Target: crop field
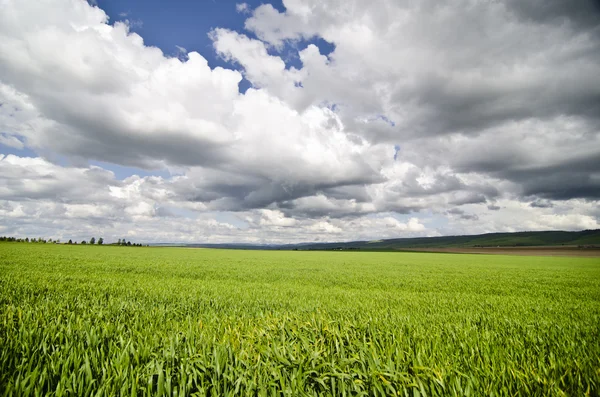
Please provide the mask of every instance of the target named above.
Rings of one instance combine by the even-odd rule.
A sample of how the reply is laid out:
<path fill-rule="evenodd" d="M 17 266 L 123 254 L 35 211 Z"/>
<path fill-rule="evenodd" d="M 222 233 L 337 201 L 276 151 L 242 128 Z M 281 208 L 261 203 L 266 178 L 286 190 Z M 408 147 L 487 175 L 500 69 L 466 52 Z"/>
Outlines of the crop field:
<path fill-rule="evenodd" d="M 373 396 L 377 395 L 420 396 L 598 396 L 600 392 L 600 259 L 594 258 L 406 253 L 243 251 L 173 248 L 148 248 L 1 243 L 0 248 L 0 396 L 247 396 Z"/>

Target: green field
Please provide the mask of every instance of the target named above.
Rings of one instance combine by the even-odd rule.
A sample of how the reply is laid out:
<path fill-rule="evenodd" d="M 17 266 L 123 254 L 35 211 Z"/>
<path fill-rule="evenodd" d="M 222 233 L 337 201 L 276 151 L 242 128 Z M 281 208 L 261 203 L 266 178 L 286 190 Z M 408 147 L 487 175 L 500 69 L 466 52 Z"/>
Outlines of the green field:
<path fill-rule="evenodd" d="M 170 248 L 140 248 L 1 243 L 0 248 L 0 396 L 54 395 L 67 396 L 301 395 L 504 396 L 527 395 L 600 395 L 600 261 L 596 258 L 564 258 L 411 253 L 240 251 Z"/>

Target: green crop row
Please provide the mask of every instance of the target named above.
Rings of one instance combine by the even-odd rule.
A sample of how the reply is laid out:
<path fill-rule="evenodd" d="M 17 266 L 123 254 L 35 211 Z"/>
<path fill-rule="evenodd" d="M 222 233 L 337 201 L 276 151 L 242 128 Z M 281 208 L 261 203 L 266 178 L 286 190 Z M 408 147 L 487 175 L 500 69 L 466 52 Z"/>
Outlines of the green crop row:
<path fill-rule="evenodd" d="M 0 243 L 0 396 L 313 396 L 320 395 L 351 396 L 516 396 L 599 395 L 600 382 L 600 261 L 594 258 L 560 258 L 404 253 L 298 252 L 205 250 L 177 248 L 141 248 L 134 250 L 118 247 L 26 245 Z"/>

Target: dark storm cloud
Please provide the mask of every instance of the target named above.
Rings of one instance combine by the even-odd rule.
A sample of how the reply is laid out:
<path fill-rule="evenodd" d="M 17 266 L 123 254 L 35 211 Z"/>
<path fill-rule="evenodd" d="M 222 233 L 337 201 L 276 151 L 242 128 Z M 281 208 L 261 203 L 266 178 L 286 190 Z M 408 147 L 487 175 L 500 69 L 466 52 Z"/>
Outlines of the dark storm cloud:
<path fill-rule="evenodd" d="M 343 180 L 334 180 L 329 183 L 318 182 L 310 183 L 294 181 L 275 181 L 249 174 L 232 174 L 225 172 L 203 170 L 201 178 L 195 179 L 193 175 L 189 178 L 181 178 L 170 183 L 165 182 L 179 200 L 205 203 L 211 210 L 226 211 L 238 211 L 263 208 L 273 205 L 288 209 L 293 209 L 295 205 L 291 203 L 295 200 L 320 194 L 324 194 L 334 199 L 354 199 L 353 192 L 367 199 L 367 194 L 364 190 L 364 186 L 373 182 L 370 176 L 355 179 Z M 380 177 L 374 181 L 382 181 Z"/>
<path fill-rule="evenodd" d="M 362 216 L 366 214 L 373 213 L 373 211 L 362 211 L 359 209 L 344 207 L 343 204 L 338 204 L 332 203 L 329 205 L 317 205 L 303 206 L 292 201 L 284 202 L 278 204 L 277 208 L 283 212 L 286 217 L 300 219 L 317 219 L 322 217 L 326 217 L 334 219 L 339 218 L 351 219 L 355 217 Z"/>
<path fill-rule="evenodd" d="M 449 203 L 453 205 L 459 205 L 457 206 L 468 204 L 473 204 L 486 203 L 487 200 L 485 196 L 481 194 L 473 193 L 468 193 L 470 194 L 463 195 L 451 200 L 450 201 Z"/>
<path fill-rule="evenodd" d="M 447 214 L 458 216 L 460 219 L 467 220 L 478 220 L 479 218 L 476 214 L 472 214 L 466 213 L 462 210 L 457 208 L 453 208 L 449 210 L 448 209 Z"/>
<path fill-rule="evenodd" d="M 529 181 L 524 187 L 523 196 L 537 196 L 554 200 L 566 200 L 574 198 L 582 198 L 590 200 L 596 200 L 600 199 L 600 183 L 598 179 L 586 174 L 564 174 L 560 175 L 546 175 L 537 179 Z"/>
<path fill-rule="evenodd" d="M 600 199 L 600 155 L 589 155 L 571 159 L 550 165 L 499 171 L 499 176 L 518 183 L 522 186 L 522 196 L 535 196 L 555 200 L 566 200 L 574 198 L 580 198 L 592 200 Z"/>
<path fill-rule="evenodd" d="M 530 207 L 537 208 L 550 208 L 554 207 L 554 206 L 551 201 L 543 200 L 537 199 L 539 200 L 534 201 L 530 203 Z"/>
<path fill-rule="evenodd" d="M 446 94 L 440 91 L 432 93 L 430 97 L 423 98 L 427 103 L 428 112 L 431 116 L 430 122 L 420 130 L 421 135 L 425 134 L 436 135 L 453 133 L 457 132 L 473 134 L 477 134 L 486 128 L 498 126 L 507 122 L 524 120 L 532 118 L 545 119 L 560 115 L 579 116 L 588 118 L 597 124 L 600 119 L 600 92 L 588 92 L 583 88 L 578 92 L 573 92 L 571 97 L 566 97 L 564 90 L 557 86 L 556 93 L 550 93 L 543 89 L 535 88 L 526 93 L 513 92 L 501 94 L 489 92 L 487 98 L 475 97 L 466 97 L 455 94 L 449 95 L 446 102 L 439 102 Z M 544 102 L 535 98 L 550 98 Z M 564 82 L 565 87 L 570 82 Z"/>
<path fill-rule="evenodd" d="M 347 200 L 352 199 L 362 203 L 369 202 L 373 199 L 369 194 L 365 186 L 366 185 L 360 185 L 356 185 L 348 186 L 344 186 L 326 189 L 323 192 L 326 196 L 335 199 L 343 200 Z"/>
<path fill-rule="evenodd" d="M 510 190 L 514 194 L 518 194 L 522 197 L 535 196 L 558 200 L 565 200 L 579 198 L 595 200 L 600 196 L 600 153 L 596 131 L 588 123 L 572 126 L 568 129 L 560 126 L 553 127 L 551 123 L 545 123 L 551 128 L 546 132 L 537 132 L 534 136 L 527 133 L 528 128 L 541 128 L 537 126 L 524 126 L 523 129 L 508 133 L 500 140 L 494 142 L 494 133 L 489 133 L 477 141 L 473 139 L 460 155 L 453 156 L 448 159 L 454 170 L 461 173 L 476 173 L 490 177 L 497 181 L 507 181 L 515 184 L 517 190 Z M 537 140 L 546 142 L 538 145 Z M 488 199 L 495 196 L 487 195 Z"/>
<path fill-rule="evenodd" d="M 531 119 L 549 119 L 559 116 L 575 116 L 582 117 L 596 127 L 600 126 L 600 87 L 597 76 L 600 71 L 600 38 L 593 46 L 585 48 L 568 55 L 560 55 L 561 48 L 546 50 L 550 53 L 541 55 L 550 58 L 558 58 L 551 66 L 530 66 L 539 70 L 531 81 L 516 82 L 517 76 L 506 75 L 497 77 L 497 81 L 493 81 L 492 75 L 500 72 L 480 66 L 480 74 L 490 74 L 489 79 L 482 79 L 476 87 L 465 77 L 459 83 L 452 80 L 456 78 L 451 75 L 432 76 L 421 80 L 412 90 L 400 89 L 396 101 L 401 102 L 417 102 L 423 115 L 418 125 L 410 126 L 410 134 L 421 137 L 450 134 L 458 132 L 475 135 L 488 128 L 500 126 L 505 123 Z M 514 59 L 515 65 L 520 61 Z M 393 140 L 393 134 L 388 139 Z M 499 59 L 498 62 L 507 62 Z"/>
<path fill-rule="evenodd" d="M 594 28 L 600 25 L 600 2 L 597 0 L 530 0 L 526 1 L 520 0 L 508 0 L 508 4 L 510 8 L 517 16 L 526 20 L 538 23 L 560 24 L 565 22 L 569 23 L 574 30 L 587 29 Z"/>

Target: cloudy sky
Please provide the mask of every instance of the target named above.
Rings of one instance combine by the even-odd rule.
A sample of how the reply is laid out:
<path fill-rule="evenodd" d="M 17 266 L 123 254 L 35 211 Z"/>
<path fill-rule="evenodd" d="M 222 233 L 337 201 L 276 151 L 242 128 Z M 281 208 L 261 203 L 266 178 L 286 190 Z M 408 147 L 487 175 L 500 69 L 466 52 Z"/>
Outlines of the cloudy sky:
<path fill-rule="evenodd" d="M 387 238 L 530 230 L 576 230 L 600 228 L 600 3 L 595 0 L 335 0 L 289 0 L 273 3 L 222 1 L 94 0 L 0 0 L 0 235 L 78 239 L 103 236 L 109 242 L 123 237 L 136 242 L 247 242 L 276 243 Z"/>

